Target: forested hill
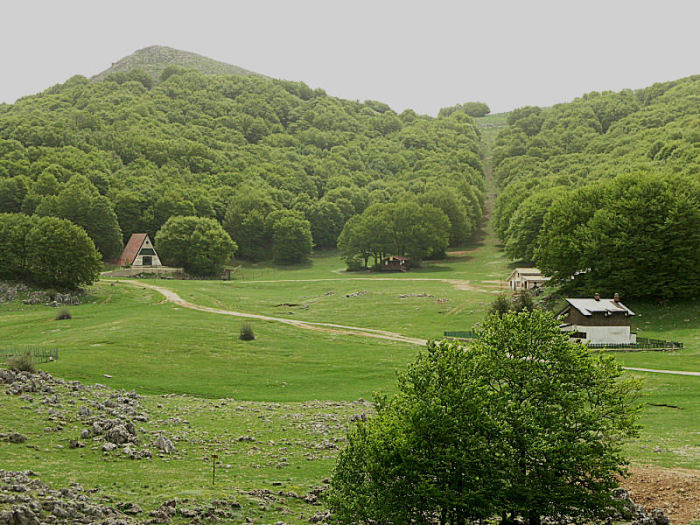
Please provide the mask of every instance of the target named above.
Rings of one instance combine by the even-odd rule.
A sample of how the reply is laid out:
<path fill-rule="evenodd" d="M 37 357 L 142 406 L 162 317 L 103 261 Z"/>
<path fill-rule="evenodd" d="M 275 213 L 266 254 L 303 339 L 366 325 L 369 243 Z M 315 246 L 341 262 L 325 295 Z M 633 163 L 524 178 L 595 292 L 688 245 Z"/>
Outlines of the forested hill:
<path fill-rule="evenodd" d="M 569 103 L 556 105 L 551 108 L 525 107 L 509 113 L 507 127 L 497 137 L 494 150 L 494 175 L 501 189 L 495 212 L 496 227 L 509 255 L 515 259 L 532 261 L 554 278 L 582 291 L 656 297 L 697 296 L 700 291 L 700 279 L 696 270 L 700 264 L 700 75 L 632 91 L 590 93 Z"/>
<path fill-rule="evenodd" d="M 212 217 L 221 222 L 237 244 L 239 256 L 258 260 L 279 252 L 274 243 L 299 244 L 312 236 L 317 247 L 333 247 L 347 220 L 368 210 L 373 217 L 384 217 L 382 232 L 369 229 L 361 239 L 355 234 L 344 252 L 354 264 L 372 250 L 420 258 L 439 254 L 448 246 L 465 242 L 473 234 L 482 214 L 483 181 L 478 132 L 472 119 L 461 108 L 437 119 L 407 111 L 397 114 L 380 101 L 355 102 L 334 98 L 300 83 L 250 76 L 206 75 L 179 67 L 168 67 L 156 81 L 140 68 L 110 75 L 98 83 L 79 76 L 10 105 L 0 105 L 0 212 L 52 215 L 72 220 L 86 230 L 105 259 L 117 257 L 124 241 L 133 232 L 155 233 L 172 216 Z"/>
<path fill-rule="evenodd" d="M 218 61 L 193 53 L 164 46 L 153 45 L 139 50 L 130 55 L 119 60 L 106 70 L 92 77 L 93 81 L 100 81 L 115 73 L 127 73 L 134 69 L 141 69 L 150 75 L 154 81 L 158 80 L 166 68 L 173 66 L 196 70 L 204 74 L 237 75 L 256 75 L 258 74 L 238 66 Z"/>

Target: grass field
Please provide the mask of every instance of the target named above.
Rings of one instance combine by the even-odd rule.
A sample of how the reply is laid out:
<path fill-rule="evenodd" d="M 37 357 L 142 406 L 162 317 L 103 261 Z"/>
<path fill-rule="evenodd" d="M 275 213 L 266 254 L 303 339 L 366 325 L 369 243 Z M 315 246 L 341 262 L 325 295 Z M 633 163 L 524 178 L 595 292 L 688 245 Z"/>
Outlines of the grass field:
<path fill-rule="evenodd" d="M 151 415 L 146 432 L 165 431 L 178 438 L 179 455 L 137 461 L 102 453 L 97 446 L 69 450 L 66 442 L 78 435 L 81 426 L 70 414 L 61 419 L 62 432 L 45 431 L 56 423 L 15 396 L 0 396 L 0 432 L 22 431 L 34 448 L 0 442 L 0 465 L 5 469 L 34 469 L 45 481 L 60 487 L 73 482 L 102 489 L 100 494 L 112 501 L 133 500 L 148 509 L 173 496 L 199 502 L 234 496 L 242 505 L 239 523 L 246 515 L 262 522 L 303 523 L 319 508 L 295 498 L 276 496 L 274 501 L 249 494 L 257 489 L 306 493 L 329 475 L 351 415 L 370 409 L 357 399 L 372 399 L 373 392 L 393 390 L 396 370 L 404 367 L 420 351 L 417 345 L 309 330 L 270 321 L 252 321 L 257 340 L 244 343 L 237 338 L 243 319 L 187 309 L 164 301 L 159 292 L 105 280 L 92 287 L 84 304 L 71 308 L 72 320 L 55 321 L 56 310 L 46 306 L 29 306 L 18 302 L 0 303 L 0 345 L 33 344 L 60 348 L 60 360 L 41 367 L 57 376 L 137 391 L 145 396 L 143 403 Z M 192 303 L 277 317 L 389 330 L 421 338 L 439 337 L 444 330 L 467 330 L 482 319 L 510 265 L 490 234 L 446 259 L 403 274 L 347 273 L 335 252 L 319 253 L 308 264 L 281 268 L 270 264 L 244 265 L 236 271 L 234 281 L 146 281 L 170 288 Z M 627 445 L 633 463 L 675 468 L 700 469 L 700 378 L 635 372 L 645 382 L 641 438 Z M 634 367 L 700 371 L 700 306 L 697 300 L 661 306 L 653 303 L 627 303 L 638 315 L 634 322 L 644 336 L 684 342 L 683 351 L 615 353 L 621 364 Z M 220 454 L 222 466 L 217 487 L 210 486 L 211 463 L 206 459 L 212 452 Z M 163 422 L 175 416 L 189 422 L 173 428 Z M 255 436 L 255 443 L 237 441 L 243 435 Z"/>

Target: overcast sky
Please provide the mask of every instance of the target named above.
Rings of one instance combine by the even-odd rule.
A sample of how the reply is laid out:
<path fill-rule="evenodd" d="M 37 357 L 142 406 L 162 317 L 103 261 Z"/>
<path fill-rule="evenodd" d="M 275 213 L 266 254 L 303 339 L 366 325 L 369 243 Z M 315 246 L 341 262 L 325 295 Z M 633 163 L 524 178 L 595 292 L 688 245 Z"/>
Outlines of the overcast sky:
<path fill-rule="evenodd" d="M 588 91 L 638 88 L 700 72 L 700 0 L 629 0 L 486 1 L 351 1 L 119 0 L 13 0 L 4 2 L 0 14 L 0 56 L 2 60 L 0 102 L 11 102 L 24 95 L 33 94 L 77 74 L 92 76 L 135 50 L 157 44 L 194 52 L 277 78 L 303 81 L 336 96 L 355 100 L 376 99 L 390 104 L 397 112 L 410 107 L 421 113 L 437 114 L 438 108 L 476 99 L 488 103 L 494 113 L 526 105 L 548 105 L 569 100 Z"/>

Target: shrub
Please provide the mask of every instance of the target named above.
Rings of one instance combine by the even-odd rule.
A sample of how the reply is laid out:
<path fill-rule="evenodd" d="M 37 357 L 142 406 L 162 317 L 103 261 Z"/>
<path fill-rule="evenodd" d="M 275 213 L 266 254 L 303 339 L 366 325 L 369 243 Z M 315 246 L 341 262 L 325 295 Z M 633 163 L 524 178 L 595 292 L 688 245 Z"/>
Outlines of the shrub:
<path fill-rule="evenodd" d="M 520 312 L 524 310 L 530 312 L 531 312 L 535 309 L 535 305 L 532 294 L 527 290 L 522 290 L 514 295 L 512 302 L 512 310 L 515 312 Z"/>
<path fill-rule="evenodd" d="M 23 353 L 25 354 L 10 357 L 7 362 L 7 365 L 9 369 L 20 372 L 24 371 L 25 372 L 36 373 L 36 367 L 32 356 L 29 352 Z"/>
<path fill-rule="evenodd" d="M 244 323 L 241 327 L 240 332 L 239 339 L 246 341 L 254 340 L 255 337 L 252 326 L 248 323 Z"/>
<path fill-rule="evenodd" d="M 55 318 L 55 320 L 65 320 L 72 319 L 72 315 L 70 313 L 67 308 L 62 308 L 58 313 Z"/>
<path fill-rule="evenodd" d="M 498 317 L 502 317 L 503 315 L 511 310 L 511 301 L 507 295 L 502 293 L 498 295 L 490 306 L 488 310 L 488 315 L 498 315 Z"/>

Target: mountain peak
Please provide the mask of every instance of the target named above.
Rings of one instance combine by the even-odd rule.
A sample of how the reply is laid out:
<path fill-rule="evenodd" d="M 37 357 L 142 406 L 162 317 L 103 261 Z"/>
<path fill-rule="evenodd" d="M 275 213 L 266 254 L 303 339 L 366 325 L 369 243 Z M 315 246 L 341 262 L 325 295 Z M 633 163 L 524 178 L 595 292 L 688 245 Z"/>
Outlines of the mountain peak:
<path fill-rule="evenodd" d="M 162 71 L 168 66 L 175 65 L 190 69 L 195 69 L 205 74 L 242 75 L 257 75 L 257 73 L 247 70 L 238 66 L 218 61 L 198 54 L 159 45 L 152 45 L 139 50 L 115 62 L 107 69 L 92 77 L 93 82 L 102 80 L 111 73 L 128 71 L 137 68 L 143 69 L 155 79 L 159 78 Z"/>

